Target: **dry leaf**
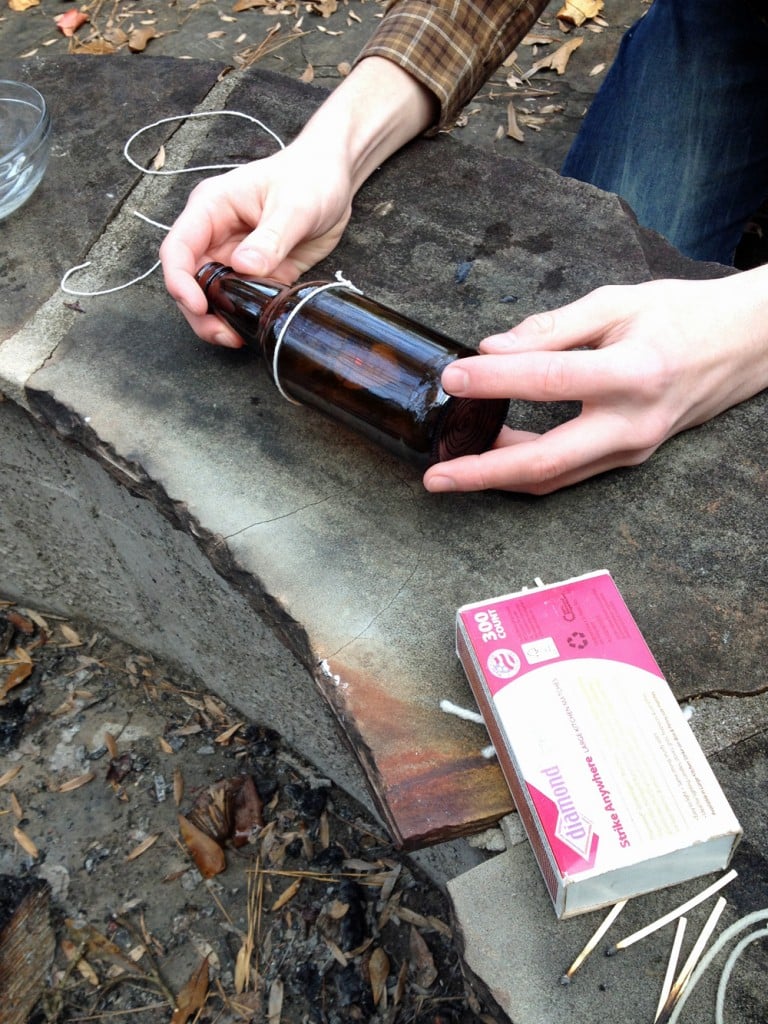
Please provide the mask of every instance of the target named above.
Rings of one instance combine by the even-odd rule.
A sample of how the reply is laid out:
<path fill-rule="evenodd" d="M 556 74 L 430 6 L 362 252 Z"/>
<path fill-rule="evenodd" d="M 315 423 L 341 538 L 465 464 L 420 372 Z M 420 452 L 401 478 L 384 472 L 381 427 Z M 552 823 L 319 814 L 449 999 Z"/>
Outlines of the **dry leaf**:
<path fill-rule="evenodd" d="M 128 46 L 132 53 L 140 53 L 144 51 L 149 41 L 160 36 L 152 25 L 135 30 L 130 33 L 128 40 Z"/>
<path fill-rule="evenodd" d="M 39 851 L 35 844 L 19 826 L 14 826 L 13 831 L 13 836 L 16 841 L 28 855 L 36 859 L 39 857 Z"/>
<path fill-rule="evenodd" d="M 438 975 L 432 955 L 426 942 L 417 929 L 411 925 L 409 942 L 410 958 L 410 964 L 415 976 L 416 984 L 423 988 L 428 989 L 434 982 Z"/>
<path fill-rule="evenodd" d="M 94 987 L 98 987 L 100 983 L 97 973 L 84 957 L 80 956 L 77 959 L 75 966 L 79 973 Z M 77 955 L 77 946 L 70 939 L 63 939 L 61 942 L 61 949 L 68 961 L 74 960 Z"/>
<path fill-rule="evenodd" d="M 11 810 L 15 818 L 19 821 L 24 817 L 23 809 L 17 797 L 13 792 L 10 795 Z"/>
<path fill-rule="evenodd" d="M 224 871 L 226 867 L 226 860 L 224 850 L 217 842 L 201 830 L 184 816 L 179 813 L 178 818 L 182 838 L 200 874 L 205 878 L 210 878 Z"/>
<path fill-rule="evenodd" d="M 24 661 L 20 661 L 11 671 L 2 687 L 0 687 L 0 701 L 13 689 L 25 681 L 31 674 L 34 667 L 31 662 Z"/>
<path fill-rule="evenodd" d="M 113 734 L 108 731 L 104 731 L 103 740 L 109 754 L 111 760 L 116 760 L 118 757 L 118 748 L 116 740 Z"/>
<path fill-rule="evenodd" d="M 602 73 L 606 67 L 606 63 L 599 63 L 592 68 L 589 73 L 589 77 L 594 77 Z"/>
<path fill-rule="evenodd" d="M 270 988 L 267 1012 L 267 1020 L 268 1024 L 279 1024 L 281 1016 L 282 1010 L 284 991 L 284 984 L 278 976 L 273 982 Z"/>
<path fill-rule="evenodd" d="M 287 904 L 297 893 L 301 885 L 301 878 L 296 878 L 274 902 L 271 908 L 271 912 L 275 912 Z"/>
<path fill-rule="evenodd" d="M 184 1024 L 204 1006 L 208 994 L 209 978 L 209 961 L 206 957 L 195 971 L 179 993 L 176 1000 L 176 1008 L 171 1018 L 171 1024 Z"/>
<path fill-rule="evenodd" d="M 538 61 L 522 76 L 523 80 L 527 80 L 540 70 L 547 69 L 551 69 L 556 71 L 560 75 L 564 74 L 568 62 L 572 53 L 583 44 L 583 37 L 578 37 L 570 40 L 562 45 L 552 54 Z"/>
<path fill-rule="evenodd" d="M 226 32 L 222 30 L 217 30 L 208 33 L 206 37 L 208 39 L 215 40 L 226 36 Z"/>
<path fill-rule="evenodd" d="M 161 145 L 152 162 L 152 168 L 155 170 L 159 170 L 164 167 L 166 160 L 166 153 L 164 145 Z"/>
<path fill-rule="evenodd" d="M 325 18 L 329 17 L 336 12 L 338 5 L 337 0 L 312 0 L 310 7 L 312 12 L 319 14 Z"/>
<path fill-rule="evenodd" d="M 64 36 L 71 37 L 81 26 L 89 21 L 88 13 L 72 8 L 54 18 L 55 23 Z"/>
<path fill-rule="evenodd" d="M 174 799 L 176 806 L 179 806 L 183 798 L 184 792 L 184 780 L 183 775 L 180 769 L 176 768 L 173 774 L 173 783 Z"/>
<path fill-rule="evenodd" d="M 239 788 L 235 793 L 233 823 L 231 838 L 233 845 L 238 848 L 248 843 L 254 835 L 264 827 L 263 808 L 263 802 L 252 777 L 245 776 Z"/>
<path fill-rule="evenodd" d="M 126 861 L 131 861 L 139 857 L 155 843 L 159 837 L 159 833 L 149 836 L 134 848 L 125 858 Z"/>
<path fill-rule="evenodd" d="M 18 12 L 24 11 L 31 7 L 39 5 L 40 0 L 8 0 L 8 6 L 10 10 Z"/>
<path fill-rule="evenodd" d="M 345 916 L 349 910 L 349 903 L 334 899 L 331 904 L 328 910 L 328 915 L 331 920 L 339 920 Z"/>
<path fill-rule="evenodd" d="M 303 83 L 308 84 L 312 82 L 314 78 L 314 69 L 312 65 L 308 64 L 303 73 L 301 74 L 300 79 Z"/>
<path fill-rule="evenodd" d="M 324 936 L 324 940 L 329 950 L 334 958 L 343 968 L 349 965 L 349 959 L 336 943 L 326 936 Z"/>
<path fill-rule="evenodd" d="M 386 984 L 390 968 L 389 960 L 385 951 L 378 947 L 372 952 L 368 967 L 371 988 L 374 1005 L 378 1007 L 382 999 L 386 994 Z"/>
<path fill-rule="evenodd" d="M 544 45 L 549 45 L 558 42 L 559 38 L 533 32 L 526 35 L 521 42 L 521 45 L 535 46 Z M 504 66 L 508 66 L 506 61 Z"/>
<path fill-rule="evenodd" d="M 244 941 L 237 953 L 234 975 L 234 980 L 235 990 L 238 995 L 243 993 L 247 987 L 250 975 L 250 967 L 252 952 L 251 945 L 246 941 Z"/>
<path fill-rule="evenodd" d="M 506 136 L 512 138 L 520 143 L 524 142 L 524 133 L 518 124 L 514 104 L 510 101 L 507 107 L 507 123 Z"/>
<path fill-rule="evenodd" d="M 243 724 L 242 722 L 238 722 L 227 729 L 215 738 L 215 742 L 220 745 L 227 745 L 236 732 L 242 728 Z"/>
<path fill-rule="evenodd" d="M 603 0 L 566 0 L 563 6 L 558 12 L 556 16 L 557 20 L 573 26 L 580 26 L 586 21 L 598 15 L 604 6 Z"/>
<path fill-rule="evenodd" d="M 173 748 L 164 737 L 159 737 L 159 740 L 158 740 L 160 748 L 165 754 L 172 755 L 174 752 Z"/>
<path fill-rule="evenodd" d="M 77 647 L 82 646 L 82 642 L 77 632 L 72 628 L 66 624 L 62 623 L 59 628 L 67 643 L 63 646 L 72 647 Z"/>
<path fill-rule="evenodd" d="M 69 780 L 61 784 L 58 788 L 58 792 L 64 793 L 73 791 L 78 789 L 92 781 L 95 777 L 94 772 L 89 772 Z"/>
<path fill-rule="evenodd" d="M 16 630 L 23 633 L 28 636 L 34 635 L 35 624 L 33 619 L 16 611 L 8 610 L 5 615 L 8 621 L 14 626 Z"/>
<path fill-rule="evenodd" d="M 337 65 L 337 70 L 341 77 L 346 77 L 350 74 L 351 70 L 351 66 L 349 62 L 344 61 Z"/>
<path fill-rule="evenodd" d="M 6 785 L 14 779 L 22 770 L 22 765 L 21 764 L 9 769 L 0 776 L 0 788 Z"/>

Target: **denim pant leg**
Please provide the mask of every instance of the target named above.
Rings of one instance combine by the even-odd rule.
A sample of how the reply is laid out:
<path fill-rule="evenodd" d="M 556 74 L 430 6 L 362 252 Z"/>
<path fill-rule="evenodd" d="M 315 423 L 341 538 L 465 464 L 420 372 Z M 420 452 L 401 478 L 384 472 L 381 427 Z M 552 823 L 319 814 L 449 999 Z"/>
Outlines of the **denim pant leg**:
<path fill-rule="evenodd" d="M 617 57 L 592 103 L 563 166 L 562 173 L 621 195 L 633 209 L 642 225 L 660 232 L 688 257 L 731 264 L 745 225 L 768 195 L 768 24 L 755 15 L 745 0 L 656 0 L 646 15 L 625 33 Z"/>

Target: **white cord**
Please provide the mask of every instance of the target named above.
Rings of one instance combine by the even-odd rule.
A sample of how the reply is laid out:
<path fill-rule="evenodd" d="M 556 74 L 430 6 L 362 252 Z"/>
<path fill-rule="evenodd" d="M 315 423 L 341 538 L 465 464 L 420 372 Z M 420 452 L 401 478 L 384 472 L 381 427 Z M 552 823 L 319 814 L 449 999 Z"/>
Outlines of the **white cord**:
<path fill-rule="evenodd" d="M 159 175 L 170 175 L 215 170 L 233 169 L 241 164 L 218 164 L 189 167 L 177 169 L 162 169 L 146 168 L 135 161 L 129 153 L 130 145 L 143 133 L 155 127 L 165 124 L 197 118 L 225 116 L 231 116 L 243 118 L 255 124 L 272 137 L 281 149 L 285 147 L 283 142 L 271 129 L 258 119 L 238 111 L 221 110 L 217 111 L 205 111 L 167 117 L 148 124 L 133 133 L 124 145 L 123 152 L 124 157 L 132 166 L 146 174 Z"/>
<path fill-rule="evenodd" d="M 186 173 L 216 170 L 232 169 L 243 164 L 217 164 L 174 169 L 155 169 L 143 167 L 135 161 L 129 152 L 130 146 L 143 133 L 160 125 L 194 118 L 228 116 L 240 117 L 256 125 L 273 138 L 281 150 L 286 146 L 276 133 L 255 117 L 238 111 L 220 110 L 187 113 L 164 118 L 146 125 L 133 133 L 124 145 L 123 156 L 135 168 L 145 174 L 160 175 L 176 175 Z M 67 282 L 74 273 L 91 265 L 90 261 L 72 267 L 64 273 L 60 283 L 60 289 L 71 296 L 90 297 L 106 295 L 128 288 L 144 280 L 153 274 L 161 264 L 158 259 L 148 270 L 127 282 L 110 288 L 91 290 L 76 290 L 68 286 Z M 170 227 L 152 219 L 133 209 L 133 214 L 147 223 L 167 232 Z"/>
<path fill-rule="evenodd" d="M 768 908 L 748 914 L 726 929 L 701 960 L 691 976 L 688 984 L 680 996 L 669 1019 L 667 1024 L 676 1024 L 679 1018 L 686 1001 L 703 974 L 728 942 L 757 922 L 768 920 Z M 716 1024 L 723 1024 L 722 1012 L 725 998 L 725 988 L 736 961 L 748 944 L 768 934 L 768 928 L 763 928 L 745 937 L 750 941 L 742 941 L 734 948 L 722 973 L 718 989 L 716 1015 Z"/>
<path fill-rule="evenodd" d="M 342 288 L 361 294 L 359 290 L 350 282 L 343 278 L 341 271 L 336 271 L 336 280 L 314 287 L 302 297 L 298 303 L 293 307 L 281 327 L 276 340 L 272 360 L 272 374 L 274 382 L 279 392 L 285 399 L 293 404 L 302 404 L 287 393 L 280 382 L 278 370 L 278 360 L 281 347 L 287 330 L 293 319 L 304 305 L 318 294 L 326 290 Z"/>

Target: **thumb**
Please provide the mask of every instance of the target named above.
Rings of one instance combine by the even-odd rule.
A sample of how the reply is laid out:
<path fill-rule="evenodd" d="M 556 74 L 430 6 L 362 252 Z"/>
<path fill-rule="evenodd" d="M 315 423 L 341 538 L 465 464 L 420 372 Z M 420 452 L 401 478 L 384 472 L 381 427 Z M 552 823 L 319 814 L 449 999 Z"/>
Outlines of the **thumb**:
<path fill-rule="evenodd" d="M 234 250 L 231 259 L 233 269 L 240 273 L 248 273 L 255 276 L 266 277 L 272 275 L 298 241 L 294 236 L 295 228 L 291 230 L 290 220 L 283 222 L 279 215 L 274 214 L 270 216 L 265 216 L 253 232 L 246 236 Z"/>

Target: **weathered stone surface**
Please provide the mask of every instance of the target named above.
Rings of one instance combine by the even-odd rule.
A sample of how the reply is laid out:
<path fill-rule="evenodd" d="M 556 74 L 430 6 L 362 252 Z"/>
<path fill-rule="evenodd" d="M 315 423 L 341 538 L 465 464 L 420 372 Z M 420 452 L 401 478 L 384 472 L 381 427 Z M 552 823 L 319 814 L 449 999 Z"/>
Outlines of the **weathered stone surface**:
<path fill-rule="evenodd" d="M 155 276 L 126 291 L 80 301 L 76 312 L 56 297 L 0 350 L 0 365 L 41 419 L 94 456 L 134 493 L 148 498 L 194 539 L 211 565 L 314 677 L 355 749 L 383 815 L 404 843 L 415 846 L 479 827 L 509 809 L 509 797 L 496 766 L 480 757 L 484 730 L 440 713 L 442 696 L 467 704 L 470 692 L 453 653 L 453 617 L 459 604 L 520 588 L 538 576 L 550 581 L 609 567 L 679 697 L 760 686 L 766 629 L 763 512 L 766 494 L 761 437 L 765 395 L 668 444 L 644 468 L 611 474 L 539 501 L 496 493 L 437 497 L 424 493 L 417 473 L 313 412 L 283 402 L 252 353 L 215 350 L 194 339 Z M 636 282 L 661 274 L 718 272 L 681 259 L 659 239 L 641 233 L 616 199 L 521 161 L 478 155 L 447 137 L 415 142 L 373 177 L 358 196 L 349 233 L 320 273 L 341 269 L 366 293 L 470 343 L 536 310 L 563 303 L 604 282 Z M 322 98 L 322 91 L 254 70 L 224 83 L 231 92 L 210 99 L 255 114 L 288 141 Z M 123 208 L 88 254 L 93 262 L 82 287 L 128 280 L 146 269 L 157 239 Z M 271 138 L 226 118 L 216 137 L 189 124 L 174 134 L 172 158 L 195 165 L 272 151 Z M 140 183 L 130 197 L 149 217 L 168 222 L 192 183 L 184 178 Z M 513 404 L 512 421 L 543 429 L 574 410 Z M 45 221 L 33 206 L 26 220 L 31 247 L 46 246 Z M 26 370 L 24 360 L 30 345 L 42 345 L 46 355 Z M 83 65 L 63 63 L 75 92 Z M 70 163 L 73 184 L 81 171 Z"/>

